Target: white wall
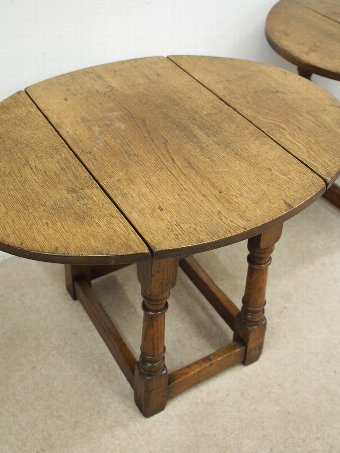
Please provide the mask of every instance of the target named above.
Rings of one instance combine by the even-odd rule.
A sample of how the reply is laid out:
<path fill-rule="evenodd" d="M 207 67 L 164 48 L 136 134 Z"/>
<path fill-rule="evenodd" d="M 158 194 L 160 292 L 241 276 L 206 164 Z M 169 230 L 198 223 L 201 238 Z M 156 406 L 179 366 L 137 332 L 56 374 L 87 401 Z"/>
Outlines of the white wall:
<path fill-rule="evenodd" d="M 150 55 L 185 54 L 213 55 L 235 57 L 267 62 L 293 70 L 293 66 L 288 64 L 273 52 L 266 42 L 263 33 L 266 14 L 274 4 L 275 0 L 57 0 L 0 0 L 0 100 L 17 91 L 31 84 L 55 75 L 84 67 L 112 61 Z M 340 97 L 340 83 L 316 77 L 315 81 L 331 91 L 335 95 Z"/>

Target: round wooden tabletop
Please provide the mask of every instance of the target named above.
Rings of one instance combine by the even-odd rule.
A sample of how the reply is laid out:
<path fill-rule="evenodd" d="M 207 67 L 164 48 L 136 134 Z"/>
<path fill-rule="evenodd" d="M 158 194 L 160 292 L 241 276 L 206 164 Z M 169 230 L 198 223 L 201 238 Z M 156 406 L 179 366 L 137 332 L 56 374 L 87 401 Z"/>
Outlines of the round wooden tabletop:
<path fill-rule="evenodd" d="M 266 22 L 266 36 L 269 43 L 274 50 L 284 58 L 297 66 L 302 74 L 317 74 L 331 79 L 340 80 L 340 0 L 281 0 L 271 9 Z"/>
<path fill-rule="evenodd" d="M 150 257 L 179 257 L 229 244 L 255 235 L 293 216 L 322 194 L 340 173 L 340 111 L 338 101 L 322 89 L 298 76 L 272 66 L 225 58 L 176 56 L 146 58 L 103 65 L 63 75 L 41 82 L 11 96 L 0 104 L 0 249 L 14 254 L 47 261 L 78 264 L 108 264 L 134 262 Z"/>

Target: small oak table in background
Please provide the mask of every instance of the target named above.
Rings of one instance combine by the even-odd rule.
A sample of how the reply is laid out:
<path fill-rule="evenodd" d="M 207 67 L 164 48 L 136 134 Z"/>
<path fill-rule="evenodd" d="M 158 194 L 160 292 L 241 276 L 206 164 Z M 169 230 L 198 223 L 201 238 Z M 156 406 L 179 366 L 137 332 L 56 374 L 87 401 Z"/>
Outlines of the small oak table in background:
<path fill-rule="evenodd" d="M 11 96 L 0 104 L 0 249 L 27 258 L 66 264 L 66 286 L 74 299 L 79 299 L 133 388 L 136 403 L 146 417 L 164 409 L 167 400 L 206 378 L 238 363 L 250 364 L 260 357 L 266 326 L 264 311 L 267 273 L 275 243 L 280 238 L 283 222 L 298 213 L 319 197 L 338 176 L 340 168 L 339 139 L 340 110 L 338 101 L 322 89 L 298 76 L 272 66 L 225 58 L 172 56 L 168 58 L 156 57 L 108 64 L 70 73 L 41 82 Z M 184 271 L 234 332 L 234 342 L 187 366 L 169 374 L 165 362 L 164 328 L 170 290 L 175 284 L 178 266 Z M 140 356 L 138 361 L 101 305 L 91 286 L 91 280 L 135 263 L 141 286 L 144 316 Z M 191 255 L 248 239 L 248 272 L 241 310 L 222 292 Z"/>
<path fill-rule="evenodd" d="M 321 76 L 340 81 L 340 0 L 281 0 L 271 10 L 266 21 L 266 35 L 268 42 L 275 51 L 287 60 L 297 66 L 298 74 L 310 80 L 313 73 Z M 323 195 L 326 199 L 340 209 L 340 187 L 335 184 Z"/>

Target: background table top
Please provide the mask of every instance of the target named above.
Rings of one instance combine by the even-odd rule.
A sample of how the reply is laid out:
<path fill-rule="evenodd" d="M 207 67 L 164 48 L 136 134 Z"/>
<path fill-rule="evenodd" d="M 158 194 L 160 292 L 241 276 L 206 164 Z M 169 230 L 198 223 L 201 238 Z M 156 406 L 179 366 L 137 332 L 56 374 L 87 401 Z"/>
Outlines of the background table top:
<path fill-rule="evenodd" d="M 269 43 L 282 57 L 309 73 L 313 73 L 336 80 L 340 80 L 340 0 L 281 0 L 271 9 L 266 22 L 266 36 Z"/>
<path fill-rule="evenodd" d="M 156 257 L 181 256 L 229 244 L 253 235 L 296 214 L 324 192 L 340 172 L 339 138 L 340 112 L 337 100 L 310 82 L 280 69 L 245 61 L 207 57 L 155 57 L 109 64 L 70 73 L 40 83 L 12 96 L 0 104 L 0 174 L 3 182 L 0 189 L 0 248 L 13 254 L 51 261 L 89 264 L 132 262 L 144 259 L 151 254 Z"/>

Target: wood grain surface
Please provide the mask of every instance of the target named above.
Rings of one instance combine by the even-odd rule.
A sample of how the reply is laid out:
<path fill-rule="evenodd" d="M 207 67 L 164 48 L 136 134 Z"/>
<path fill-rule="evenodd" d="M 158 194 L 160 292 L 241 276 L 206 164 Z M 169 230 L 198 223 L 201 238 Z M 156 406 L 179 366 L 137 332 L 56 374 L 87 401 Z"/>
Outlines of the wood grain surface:
<path fill-rule="evenodd" d="M 298 3 L 336 22 L 340 23 L 340 0 L 294 0 Z"/>
<path fill-rule="evenodd" d="M 157 257 L 180 256 L 228 244 L 250 236 L 297 213 L 324 191 L 325 187 L 321 179 L 275 142 L 168 59 L 156 57 L 99 66 L 57 77 L 29 87 L 26 91 L 57 129 L 61 135 L 139 232 Z M 332 147 L 324 159 L 335 174 Z M 335 135 L 328 130 L 323 132 L 323 141 L 328 145 Z M 220 80 L 228 78 L 223 65 L 215 76 Z M 247 97 L 247 90 L 241 79 L 239 86 L 240 95 Z M 312 135 L 315 126 L 307 122 L 305 126 Z M 333 101 L 327 98 L 322 106 L 326 110 Z M 284 77 L 278 75 L 278 87 Z M 208 66 L 215 63 L 212 59 L 206 61 Z"/>
<path fill-rule="evenodd" d="M 196 57 L 176 56 L 170 58 L 234 109 L 258 127 L 298 159 L 323 178 L 329 186 L 339 174 L 340 168 L 340 105 L 338 101 L 324 90 L 309 81 L 289 72 L 272 66 L 241 60 L 212 57 Z"/>
<path fill-rule="evenodd" d="M 266 22 L 266 36 L 269 43 L 277 53 L 290 62 L 308 72 L 317 74 L 340 81 L 340 2 L 313 0 L 281 0 L 272 9 L 268 15 Z"/>
<path fill-rule="evenodd" d="M 17 255 L 40 260 L 69 263 L 107 263 L 135 261 L 145 258 L 149 255 L 148 249 L 134 230 L 98 186 L 92 178 L 24 92 L 19 92 L 0 103 L 0 173 L 1 177 L 0 192 L 0 249 Z"/>

